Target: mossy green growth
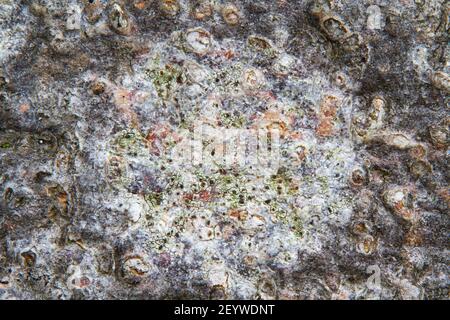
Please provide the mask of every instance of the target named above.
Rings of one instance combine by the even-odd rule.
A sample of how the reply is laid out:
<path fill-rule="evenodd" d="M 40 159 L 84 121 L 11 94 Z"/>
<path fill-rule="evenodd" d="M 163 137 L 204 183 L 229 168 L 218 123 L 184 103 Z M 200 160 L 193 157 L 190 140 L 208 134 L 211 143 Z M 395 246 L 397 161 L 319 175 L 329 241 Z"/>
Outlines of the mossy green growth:
<path fill-rule="evenodd" d="M 281 167 L 276 174 L 271 176 L 268 183 L 271 190 L 276 191 L 279 196 L 284 195 L 293 195 L 298 193 L 298 186 L 293 182 L 292 175 L 288 171 Z"/>
<path fill-rule="evenodd" d="M 247 202 L 248 196 L 248 190 L 246 189 L 245 180 L 241 174 L 229 172 L 229 173 L 213 176 L 212 179 L 210 177 L 210 182 L 218 194 L 218 198 L 223 202 L 225 206 L 231 209 L 235 209 L 243 206 Z"/>
<path fill-rule="evenodd" d="M 289 219 L 289 223 L 291 231 L 293 232 L 295 236 L 302 238 L 304 235 L 304 230 L 303 221 L 300 216 L 298 212 L 294 210 L 290 216 Z"/>
<path fill-rule="evenodd" d="M 147 76 L 151 79 L 159 97 L 164 100 L 168 99 L 179 85 L 185 82 L 185 76 L 181 67 L 177 65 L 173 64 L 166 64 L 163 66 L 151 66 L 146 72 Z"/>
<path fill-rule="evenodd" d="M 286 205 L 275 200 L 272 200 L 269 204 L 269 209 L 271 213 L 276 219 L 278 221 L 289 228 L 289 230 L 293 232 L 295 236 L 302 238 L 304 235 L 304 228 L 303 221 L 298 211 L 298 210 L 286 206 Z"/>
<path fill-rule="evenodd" d="M 0 146 L 1 149 L 8 149 L 12 147 L 12 145 L 8 142 L 3 142 L 5 143 L 1 143 Z"/>
<path fill-rule="evenodd" d="M 149 193 L 144 195 L 144 200 L 152 207 L 156 207 L 160 206 L 163 200 L 163 193 L 161 192 L 151 192 Z"/>
<path fill-rule="evenodd" d="M 274 199 L 274 200 L 271 201 L 269 207 L 271 214 L 279 221 L 285 224 L 289 223 L 288 222 L 289 215 L 288 211 L 283 208 L 280 204 L 279 202 Z"/>
<path fill-rule="evenodd" d="M 328 178 L 324 176 L 321 176 L 316 179 L 319 181 L 321 187 L 321 191 L 324 193 L 328 192 L 329 190 L 329 183 Z"/>
<path fill-rule="evenodd" d="M 223 126 L 228 127 L 238 128 L 242 128 L 246 122 L 245 118 L 242 114 L 238 114 L 224 111 L 221 111 L 220 115 L 221 123 Z"/>
<path fill-rule="evenodd" d="M 132 129 L 134 130 L 124 131 L 119 134 L 115 141 L 115 145 L 117 146 L 117 152 L 123 153 L 134 156 L 146 154 L 146 150 L 145 139 L 139 131 Z"/>

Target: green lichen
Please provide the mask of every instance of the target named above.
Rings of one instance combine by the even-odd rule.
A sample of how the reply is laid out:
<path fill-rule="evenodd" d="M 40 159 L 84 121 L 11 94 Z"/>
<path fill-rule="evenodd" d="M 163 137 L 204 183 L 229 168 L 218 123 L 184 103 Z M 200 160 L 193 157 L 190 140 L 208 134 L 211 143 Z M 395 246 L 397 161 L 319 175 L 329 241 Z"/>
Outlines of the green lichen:
<path fill-rule="evenodd" d="M 144 200 L 152 207 L 156 207 L 160 206 L 163 200 L 163 193 L 161 192 L 151 192 L 145 195 L 144 196 Z"/>
<path fill-rule="evenodd" d="M 300 216 L 296 213 L 295 213 L 291 216 L 290 221 L 290 228 L 294 235 L 300 238 L 302 238 L 304 235 L 304 229 L 303 222 Z"/>
<path fill-rule="evenodd" d="M 328 178 L 324 176 L 319 176 L 321 177 L 317 177 L 317 181 L 319 182 L 321 189 L 321 190 L 323 193 L 327 193 L 329 190 L 329 182 Z"/>
<path fill-rule="evenodd" d="M 271 176 L 268 183 L 271 190 L 276 191 L 279 196 L 294 195 L 298 193 L 298 187 L 293 181 L 292 174 L 283 168 L 280 168 L 276 174 Z"/>
<path fill-rule="evenodd" d="M 170 98 L 176 89 L 179 85 L 185 82 L 186 78 L 181 67 L 177 65 L 173 64 L 166 64 L 163 66 L 151 66 L 146 72 L 147 75 L 151 80 L 156 90 L 158 95 L 161 99 L 166 100 Z"/>
<path fill-rule="evenodd" d="M 5 143 L 0 144 L 0 148 L 3 149 L 7 149 L 11 148 L 11 144 L 7 142 L 3 142 Z"/>
<path fill-rule="evenodd" d="M 119 134 L 114 143 L 116 147 L 118 152 L 122 154 L 126 154 L 132 156 L 144 155 L 148 154 L 146 146 L 144 137 L 142 135 L 139 131 L 133 129 L 133 130 L 124 131 Z"/>
<path fill-rule="evenodd" d="M 326 157 L 327 160 L 337 159 L 335 158 L 342 153 L 342 148 L 338 147 L 336 148 L 334 148 L 328 151 L 325 157 Z"/>
<path fill-rule="evenodd" d="M 220 120 L 222 125 L 228 128 L 230 127 L 237 128 L 242 128 L 246 122 L 245 118 L 242 114 L 238 113 L 233 113 L 224 111 L 220 111 Z"/>
<path fill-rule="evenodd" d="M 238 94 L 241 89 L 241 78 L 243 74 L 243 66 L 240 64 L 235 64 L 231 66 L 225 66 L 216 72 L 214 76 L 214 81 L 213 86 L 214 84 L 221 94 L 228 95 Z"/>
<path fill-rule="evenodd" d="M 244 206 L 248 199 L 248 192 L 245 185 L 245 180 L 241 174 L 229 173 L 225 173 L 227 174 L 214 175 L 207 178 L 210 184 L 214 189 L 217 194 L 217 198 L 221 200 L 222 204 L 229 208 L 234 209 Z"/>

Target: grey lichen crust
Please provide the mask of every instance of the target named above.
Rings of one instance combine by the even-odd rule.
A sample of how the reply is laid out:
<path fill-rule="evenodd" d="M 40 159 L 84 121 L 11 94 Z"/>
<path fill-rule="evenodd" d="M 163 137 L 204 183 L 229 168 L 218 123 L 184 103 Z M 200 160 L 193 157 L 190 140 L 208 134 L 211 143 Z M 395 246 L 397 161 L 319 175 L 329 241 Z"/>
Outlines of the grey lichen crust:
<path fill-rule="evenodd" d="M 0 0 L 0 299 L 449 299 L 449 276 L 449 105 L 450 77 L 448 36 L 450 7 L 446 0 L 318 0 L 312 1 L 265 0 Z M 280 166 L 271 173 L 238 166 L 218 167 L 203 163 L 185 163 L 181 168 L 170 152 L 182 143 L 193 143 L 192 129 L 199 121 L 220 132 L 232 129 L 277 128 L 280 134 Z"/>

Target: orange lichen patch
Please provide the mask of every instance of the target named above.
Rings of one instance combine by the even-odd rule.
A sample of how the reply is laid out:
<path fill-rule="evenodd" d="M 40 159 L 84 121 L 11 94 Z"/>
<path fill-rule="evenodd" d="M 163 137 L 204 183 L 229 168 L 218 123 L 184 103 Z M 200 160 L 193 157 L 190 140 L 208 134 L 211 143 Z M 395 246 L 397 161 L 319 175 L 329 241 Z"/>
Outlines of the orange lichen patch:
<path fill-rule="evenodd" d="M 144 0 L 137 0 L 136 2 L 135 0 L 134 7 L 140 10 L 142 10 L 146 8 L 148 4 L 148 1 Z"/>
<path fill-rule="evenodd" d="M 223 57 L 228 60 L 230 60 L 236 57 L 236 52 L 230 49 L 226 49 L 228 50 L 215 50 L 210 52 L 209 55 L 213 57 L 217 57 L 218 58 Z"/>
<path fill-rule="evenodd" d="M 192 13 L 193 17 L 198 20 L 202 20 L 210 17 L 213 13 L 213 7 L 210 2 L 205 1 L 201 1 L 203 2 L 198 2 L 193 8 Z"/>
<path fill-rule="evenodd" d="M 406 221 L 413 221 L 416 217 L 416 213 L 414 209 L 413 210 L 412 199 L 413 195 L 409 187 L 399 187 L 397 186 L 388 188 L 383 194 L 383 200 L 386 206 L 390 209 L 399 217 Z"/>
<path fill-rule="evenodd" d="M 334 119 L 337 113 L 340 104 L 340 100 L 337 96 L 328 95 L 322 100 L 319 113 L 319 122 L 315 132 L 322 137 L 328 137 L 332 135 L 334 127 Z"/>
<path fill-rule="evenodd" d="M 224 57 L 229 60 L 235 57 L 235 53 L 231 50 L 226 50 L 224 53 Z"/>
<path fill-rule="evenodd" d="M 413 210 L 406 208 L 403 202 L 399 202 L 394 204 L 394 211 L 405 220 L 412 220 L 414 216 L 414 214 Z"/>
<path fill-rule="evenodd" d="M 321 115 L 328 117 L 333 117 L 335 116 L 340 104 L 340 100 L 337 96 L 328 95 L 322 100 L 321 107 Z"/>
<path fill-rule="evenodd" d="M 61 208 L 63 208 L 63 210 L 66 210 L 68 205 L 68 196 L 66 192 L 62 192 L 57 195 L 57 200 Z"/>
<path fill-rule="evenodd" d="M 197 195 L 198 199 L 203 202 L 208 202 L 212 200 L 213 196 L 214 195 L 210 192 L 206 190 L 201 190 Z"/>
<path fill-rule="evenodd" d="M 262 117 L 256 119 L 254 127 L 256 129 L 260 128 L 269 130 L 270 133 L 273 130 L 279 130 L 280 133 L 280 137 L 285 138 L 289 133 L 289 128 L 293 122 L 293 118 L 283 114 L 278 110 L 273 109 L 265 112 Z"/>
<path fill-rule="evenodd" d="M 406 245 L 413 246 L 418 246 L 422 245 L 423 241 L 423 237 L 420 231 L 415 228 L 410 228 L 410 230 L 406 233 L 404 241 Z"/>
<path fill-rule="evenodd" d="M 302 139 L 303 138 L 303 134 L 300 132 L 291 132 L 289 136 L 289 138 L 295 141 L 298 141 Z"/>
<path fill-rule="evenodd" d="M 148 133 L 146 137 L 146 142 L 150 152 L 156 155 L 160 155 L 168 145 L 169 142 L 173 142 L 177 143 L 181 141 L 183 138 L 173 131 L 168 125 L 163 124 L 153 127 Z"/>
<path fill-rule="evenodd" d="M 229 211 L 228 214 L 231 218 L 238 219 L 236 220 L 242 221 L 246 220 L 248 215 L 246 211 L 243 210 L 233 209 Z"/>
<path fill-rule="evenodd" d="M 183 194 L 182 198 L 184 202 L 189 204 L 189 203 L 193 201 L 208 202 L 212 201 L 214 198 L 214 194 L 211 192 L 207 190 L 202 190 L 198 192 L 187 192 Z"/>
<path fill-rule="evenodd" d="M 366 235 L 358 244 L 358 248 L 360 252 L 366 255 L 372 254 L 377 248 L 378 244 L 378 241 L 371 236 L 370 235 Z"/>
<path fill-rule="evenodd" d="M 66 191 L 59 185 L 55 186 L 47 187 L 46 190 L 48 196 L 56 200 L 60 209 L 64 212 L 67 212 L 68 204 L 68 195 Z"/>
<path fill-rule="evenodd" d="M 332 135 L 334 126 L 333 121 L 332 119 L 328 118 L 324 118 L 320 120 L 318 125 L 316 129 L 316 132 L 319 136 L 324 137 L 328 137 Z"/>
<path fill-rule="evenodd" d="M 183 197 L 183 201 L 188 203 L 194 200 L 194 194 L 190 193 L 184 193 L 182 199 Z"/>
<path fill-rule="evenodd" d="M 104 93 L 105 89 L 105 84 L 103 82 L 99 81 L 94 81 L 91 86 L 91 88 L 92 92 L 96 95 L 100 95 L 100 94 Z"/>
<path fill-rule="evenodd" d="M 24 113 L 28 112 L 30 108 L 30 105 L 26 103 L 22 104 L 19 107 L 19 112 L 23 114 Z"/>

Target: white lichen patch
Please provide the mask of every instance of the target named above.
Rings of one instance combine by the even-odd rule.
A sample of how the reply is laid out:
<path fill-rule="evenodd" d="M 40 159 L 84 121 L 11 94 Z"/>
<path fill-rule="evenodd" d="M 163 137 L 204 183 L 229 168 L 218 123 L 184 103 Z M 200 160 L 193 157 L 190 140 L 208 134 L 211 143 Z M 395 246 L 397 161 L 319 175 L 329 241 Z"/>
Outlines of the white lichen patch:
<path fill-rule="evenodd" d="M 448 66 L 448 9 L 443 0 L 374 2 L 370 1 L 200 1 L 172 0 L 150 1 L 58 0 L 0 1 L 0 299 L 153 299 L 157 298 L 226 299 L 448 299 L 447 237 L 449 193 L 447 180 L 449 71 Z"/>

